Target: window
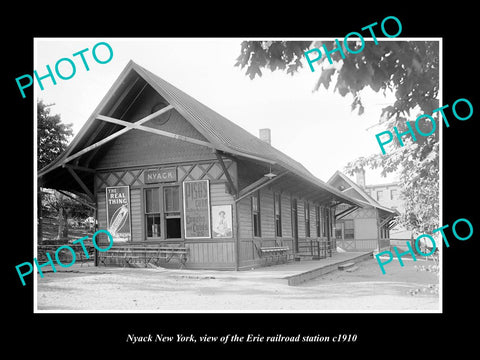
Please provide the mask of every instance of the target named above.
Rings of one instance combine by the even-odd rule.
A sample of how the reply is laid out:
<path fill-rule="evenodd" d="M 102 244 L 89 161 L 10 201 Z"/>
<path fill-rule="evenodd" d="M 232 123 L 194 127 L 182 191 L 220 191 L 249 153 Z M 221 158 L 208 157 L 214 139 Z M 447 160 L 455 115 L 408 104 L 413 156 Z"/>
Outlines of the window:
<path fill-rule="evenodd" d="M 384 239 L 388 239 L 390 234 L 389 233 L 389 229 L 385 226 L 384 226 L 380 228 L 380 238 Z"/>
<path fill-rule="evenodd" d="M 397 199 L 398 193 L 399 192 L 395 189 L 392 189 L 390 192 L 390 199 L 393 200 Z"/>
<path fill-rule="evenodd" d="M 145 204 L 145 213 L 146 235 L 147 239 L 150 238 L 157 238 L 161 236 L 161 226 L 160 222 L 161 217 L 160 212 L 160 195 L 159 188 L 150 188 L 144 190 Z"/>
<path fill-rule="evenodd" d="M 329 208 L 325 208 L 324 210 L 325 214 L 324 222 L 325 234 L 326 237 L 328 233 L 328 236 L 332 237 L 334 234 L 333 230 L 334 226 L 331 216 L 331 209 Z"/>
<path fill-rule="evenodd" d="M 163 237 L 168 238 L 181 238 L 181 222 L 180 201 L 179 186 L 167 186 L 169 187 L 148 188 L 144 189 L 145 211 L 145 233 L 147 239 L 158 239 Z M 164 230 L 162 233 L 162 225 Z M 162 216 L 162 210 L 163 212 L 163 219 Z"/>
<path fill-rule="evenodd" d="M 306 202 L 304 204 L 305 226 L 305 235 L 306 237 L 310 237 L 310 211 L 309 204 L 310 203 Z"/>
<path fill-rule="evenodd" d="M 261 236 L 261 232 L 260 211 L 260 200 L 259 191 L 251 196 L 252 219 L 253 223 L 253 233 L 254 237 L 259 237 Z"/>
<path fill-rule="evenodd" d="M 335 237 L 338 239 L 344 239 L 344 223 L 342 222 L 338 222 L 336 223 L 335 232 Z"/>
<path fill-rule="evenodd" d="M 164 201 L 165 223 L 165 232 L 166 238 L 181 238 L 181 224 L 180 205 L 179 188 L 180 187 L 176 186 L 163 187 L 164 193 Z"/>
<path fill-rule="evenodd" d="M 274 193 L 274 202 L 275 232 L 277 237 L 281 237 L 282 235 L 281 213 L 281 194 L 279 193 Z"/>
<path fill-rule="evenodd" d="M 354 221 L 352 220 L 345 220 L 344 223 L 344 239 L 354 239 Z"/>
<path fill-rule="evenodd" d="M 383 199 L 383 190 L 379 190 L 378 192 L 377 190 L 377 201 L 382 201 Z"/>
<path fill-rule="evenodd" d="M 322 235 L 323 237 L 327 237 L 328 223 L 328 218 L 327 209 L 326 209 L 322 207 L 321 210 L 322 231 Z"/>
<path fill-rule="evenodd" d="M 315 212 L 316 218 L 315 217 L 316 223 L 315 225 L 316 229 L 316 236 L 319 237 L 321 236 L 321 231 L 320 214 L 320 206 L 317 205 L 315 208 Z"/>
<path fill-rule="evenodd" d="M 297 206 L 297 199 L 293 198 L 292 200 L 291 198 L 291 217 L 292 227 L 291 225 L 292 231 L 292 237 L 295 239 L 297 239 L 298 235 L 298 225 Z"/>

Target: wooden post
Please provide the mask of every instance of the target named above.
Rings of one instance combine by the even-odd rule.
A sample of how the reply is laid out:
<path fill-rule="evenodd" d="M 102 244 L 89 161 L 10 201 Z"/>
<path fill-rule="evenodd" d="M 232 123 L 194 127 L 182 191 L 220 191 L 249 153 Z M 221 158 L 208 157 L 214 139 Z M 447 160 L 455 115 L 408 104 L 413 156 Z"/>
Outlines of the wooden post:
<path fill-rule="evenodd" d="M 379 209 L 376 208 L 375 211 L 376 216 L 377 230 L 377 242 L 378 250 L 380 251 L 381 246 L 380 241 L 380 226 Z"/>
<path fill-rule="evenodd" d="M 94 249 L 94 266 L 97 267 L 98 265 L 98 251 L 95 247 Z"/>
<path fill-rule="evenodd" d="M 42 203 L 41 198 L 42 200 L 41 191 L 42 191 L 40 186 L 38 186 L 37 189 L 37 217 L 38 221 L 37 234 L 37 244 L 41 243 L 43 240 L 43 226 L 42 207 Z"/>
<path fill-rule="evenodd" d="M 239 251 L 240 253 L 240 243 L 239 228 L 239 224 L 238 215 L 239 217 L 238 210 L 238 202 L 234 202 L 235 206 L 235 215 L 233 219 L 235 223 L 235 230 L 236 228 L 235 235 L 235 271 L 239 271 L 240 256 Z M 233 225 L 232 228 L 233 230 Z"/>
<path fill-rule="evenodd" d="M 218 151 L 215 151 L 215 154 L 227 179 L 227 180 L 231 187 L 236 198 L 237 196 L 238 198 L 238 192 L 236 187 L 231 177 L 229 172 L 224 163 L 223 159 L 221 155 Z"/>

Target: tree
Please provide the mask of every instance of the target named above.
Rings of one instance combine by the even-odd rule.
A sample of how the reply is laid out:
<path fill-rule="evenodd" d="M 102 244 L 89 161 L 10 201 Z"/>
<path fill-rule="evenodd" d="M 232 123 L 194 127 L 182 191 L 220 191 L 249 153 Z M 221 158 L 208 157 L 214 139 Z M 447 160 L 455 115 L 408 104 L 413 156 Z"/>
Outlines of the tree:
<path fill-rule="evenodd" d="M 57 240 L 63 240 L 68 238 L 69 234 L 69 219 L 77 219 L 85 218 L 91 215 L 92 211 L 91 206 L 85 205 L 91 202 L 86 196 L 63 193 L 54 190 L 52 191 L 47 191 L 43 192 L 42 203 L 43 212 L 57 216 L 58 224 L 57 234 L 55 238 Z"/>
<path fill-rule="evenodd" d="M 362 90 L 368 87 L 377 92 L 393 91 L 396 99 L 394 103 L 384 108 L 379 120 L 379 125 L 392 132 L 395 125 L 400 132 L 407 130 L 407 120 L 415 130 L 415 117 L 420 113 L 431 114 L 439 105 L 438 97 L 439 85 L 439 47 L 436 41 L 393 41 L 365 42 L 363 50 L 359 51 L 362 46 L 362 42 L 348 41 L 348 47 L 358 54 L 349 53 L 342 43 L 343 57 L 339 50 L 330 54 L 332 63 L 324 56 L 314 65 L 314 71 L 320 71 L 320 75 L 314 87 L 315 92 L 323 85 L 328 90 L 334 82 L 334 92 L 338 91 L 341 96 L 353 95 L 352 110 L 362 114 L 364 110 L 361 95 Z M 417 233 L 428 233 L 439 226 L 439 136 L 438 125 L 435 134 L 424 138 L 414 131 L 418 141 L 404 140 L 405 146 L 392 142 L 393 149 L 385 155 L 379 153 L 366 157 L 358 158 L 348 164 L 345 169 L 351 176 L 358 167 L 382 168 L 382 175 L 399 171 L 401 191 L 406 203 L 406 210 L 399 220 L 400 224 Z M 323 46 L 330 50 L 337 46 L 336 42 L 266 41 L 244 41 L 241 45 L 241 52 L 234 66 L 246 67 L 246 74 L 252 79 L 262 75 L 262 68 L 267 68 L 272 71 L 281 70 L 293 75 L 302 67 L 304 52 L 311 48 L 320 48 L 325 53 Z M 418 124 L 421 131 L 428 134 L 432 125 L 423 118 Z M 434 117 L 439 125 L 437 113 Z"/>
<path fill-rule="evenodd" d="M 37 100 L 37 140 L 38 144 L 37 151 L 37 165 L 38 171 L 47 165 L 63 152 L 67 146 L 69 137 L 73 135 L 72 124 L 62 124 L 60 115 L 50 115 L 49 105 L 45 105 L 42 100 Z M 66 238 L 68 235 L 68 206 L 63 195 L 59 194 L 56 196 L 57 200 L 53 208 L 57 212 L 59 225 L 57 238 Z M 38 202 L 38 236 L 41 240 L 43 236 L 42 219 L 42 209 L 49 200 L 39 187 L 37 200 Z"/>

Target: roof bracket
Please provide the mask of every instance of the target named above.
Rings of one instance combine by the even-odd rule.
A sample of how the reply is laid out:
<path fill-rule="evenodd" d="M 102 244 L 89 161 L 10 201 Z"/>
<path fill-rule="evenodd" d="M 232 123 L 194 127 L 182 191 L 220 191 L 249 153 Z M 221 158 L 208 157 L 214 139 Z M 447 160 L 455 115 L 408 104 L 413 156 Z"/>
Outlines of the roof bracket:
<path fill-rule="evenodd" d="M 338 220 L 346 216 L 352 212 L 359 208 L 360 207 L 356 205 L 352 205 L 352 206 L 343 211 L 338 214 L 335 215 L 335 219 Z"/>
<path fill-rule="evenodd" d="M 95 200 L 95 198 L 93 194 L 87 186 L 75 172 L 69 165 L 65 166 L 70 173 L 81 187 L 85 192 L 90 199 L 94 202 Z"/>
<path fill-rule="evenodd" d="M 265 177 L 263 177 L 239 191 L 238 195 L 235 198 L 235 202 L 237 202 L 264 187 L 274 182 L 288 173 L 288 171 L 284 171 L 276 176 L 276 177 L 269 179 Z"/>
<path fill-rule="evenodd" d="M 233 191 L 235 196 L 239 195 L 238 194 L 238 191 L 232 179 L 228 170 L 225 165 L 225 164 L 221 155 L 218 151 L 215 151 L 215 154 L 220 164 L 225 175 L 230 186 Z"/>
<path fill-rule="evenodd" d="M 395 218 L 396 215 L 392 215 L 394 214 L 390 215 L 381 222 L 379 226 L 380 227 L 384 226 L 386 224 Z"/>

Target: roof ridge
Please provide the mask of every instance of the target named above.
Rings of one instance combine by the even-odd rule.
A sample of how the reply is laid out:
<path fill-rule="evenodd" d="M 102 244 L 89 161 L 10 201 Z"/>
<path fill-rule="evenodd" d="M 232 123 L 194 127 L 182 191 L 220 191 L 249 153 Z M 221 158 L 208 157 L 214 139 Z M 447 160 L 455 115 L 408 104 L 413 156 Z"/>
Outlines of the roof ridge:
<path fill-rule="evenodd" d="M 329 184 L 333 180 L 335 176 L 339 176 L 348 183 L 351 187 L 352 188 L 360 194 L 365 200 L 357 199 L 368 204 L 375 207 L 380 208 L 394 212 L 393 211 L 393 210 L 381 204 L 368 194 L 354 181 L 347 176 L 342 172 L 338 169 L 334 174 L 329 180 Z"/>

